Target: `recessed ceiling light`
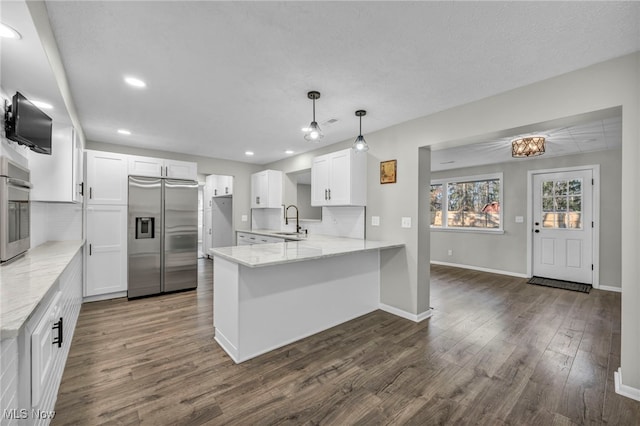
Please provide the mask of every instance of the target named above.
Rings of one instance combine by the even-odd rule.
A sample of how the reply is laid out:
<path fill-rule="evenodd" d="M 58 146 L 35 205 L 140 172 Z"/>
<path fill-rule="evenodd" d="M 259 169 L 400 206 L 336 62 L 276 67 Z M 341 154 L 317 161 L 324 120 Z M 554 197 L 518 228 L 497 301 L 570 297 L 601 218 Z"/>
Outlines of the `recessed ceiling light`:
<path fill-rule="evenodd" d="M 286 150 L 285 153 L 288 154 L 292 154 L 295 152 L 292 150 Z"/>
<path fill-rule="evenodd" d="M 124 78 L 124 81 L 128 84 L 134 87 L 141 88 L 142 88 L 146 87 L 146 83 L 143 81 L 139 79 L 134 77 L 129 76 Z"/>
<path fill-rule="evenodd" d="M 254 154 L 254 152 L 252 151 L 245 151 L 245 155 L 248 156 L 253 156 Z"/>
<path fill-rule="evenodd" d="M 15 39 L 21 39 L 21 35 L 14 29 L 3 23 L 0 23 L 0 37 L 4 38 Z"/>
<path fill-rule="evenodd" d="M 44 102 L 36 100 L 30 100 L 31 103 L 37 107 L 41 109 L 45 109 L 49 110 L 54 108 L 53 107 L 51 104 Z"/>
<path fill-rule="evenodd" d="M 123 129 L 118 129 L 117 133 L 124 135 L 131 135 L 131 132 L 129 130 Z"/>

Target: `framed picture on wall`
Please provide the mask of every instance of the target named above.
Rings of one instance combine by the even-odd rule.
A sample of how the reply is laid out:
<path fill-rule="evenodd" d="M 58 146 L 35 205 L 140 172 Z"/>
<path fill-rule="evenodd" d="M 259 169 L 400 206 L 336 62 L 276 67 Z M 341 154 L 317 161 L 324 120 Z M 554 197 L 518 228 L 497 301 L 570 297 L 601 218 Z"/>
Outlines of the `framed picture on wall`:
<path fill-rule="evenodd" d="M 380 183 L 383 184 L 392 183 L 396 183 L 397 169 L 397 160 L 387 160 L 389 161 L 384 161 L 380 163 Z"/>

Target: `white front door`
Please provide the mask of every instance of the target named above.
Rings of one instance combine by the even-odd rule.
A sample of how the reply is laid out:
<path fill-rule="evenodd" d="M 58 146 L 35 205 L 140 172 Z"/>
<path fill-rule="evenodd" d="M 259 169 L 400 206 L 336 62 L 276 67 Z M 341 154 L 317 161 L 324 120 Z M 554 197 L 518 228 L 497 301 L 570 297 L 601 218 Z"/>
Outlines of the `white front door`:
<path fill-rule="evenodd" d="M 533 174 L 533 275 L 543 277 L 589 284 L 593 284 L 593 195 L 593 170 L 577 170 L 573 171 Z"/>

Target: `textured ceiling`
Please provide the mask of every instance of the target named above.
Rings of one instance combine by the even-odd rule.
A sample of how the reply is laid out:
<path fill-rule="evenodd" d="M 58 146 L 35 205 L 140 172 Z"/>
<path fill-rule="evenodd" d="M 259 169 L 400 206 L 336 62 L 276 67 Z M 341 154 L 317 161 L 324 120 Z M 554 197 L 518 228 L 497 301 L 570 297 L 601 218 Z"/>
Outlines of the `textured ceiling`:
<path fill-rule="evenodd" d="M 299 153 L 318 147 L 304 140 L 300 129 L 311 121 L 311 102 L 305 95 L 311 89 L 323 93 L 316 105 L 317 119 L 324 131 L 323 146 L 355 137 L 359 126 L 354 110 L 367 109 L 362 125 L 364 134 L 389 126 L 640 50 L 640 4 L 630 2 L 295 2 L 46 1 L 47 7 L 85 134 L 91 140 L 252 162 L 262 164 L 285 157 L 286 148 Z M 135 90 L 123 84 L 123 75 L 137 75 L 149 84 L 145 89 Z M 129 137 L 116 134 L 119 127 L 133 131 Z M 256 152 L 251 159 L 244 155 L 245 149 Z M 333 125 L 322 124 L 331 119 L 338 119 Z"/>

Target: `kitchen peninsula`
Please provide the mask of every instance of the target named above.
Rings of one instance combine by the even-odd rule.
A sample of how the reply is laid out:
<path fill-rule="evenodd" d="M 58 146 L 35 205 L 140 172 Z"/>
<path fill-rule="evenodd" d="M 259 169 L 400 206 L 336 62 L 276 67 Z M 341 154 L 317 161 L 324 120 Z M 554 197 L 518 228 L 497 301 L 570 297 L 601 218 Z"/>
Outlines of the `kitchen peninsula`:
<path fill-rule="evenodd" d="M 378 309 L 379 305 L 380 266 L 379 250 L 399 248 L 404 244 L 318 235 L 310 235 L 305 239 L 275 243 L 209 249 L 214 259 L 214 317 L 215 339 L 235 362 L 239 363 Z"/>

